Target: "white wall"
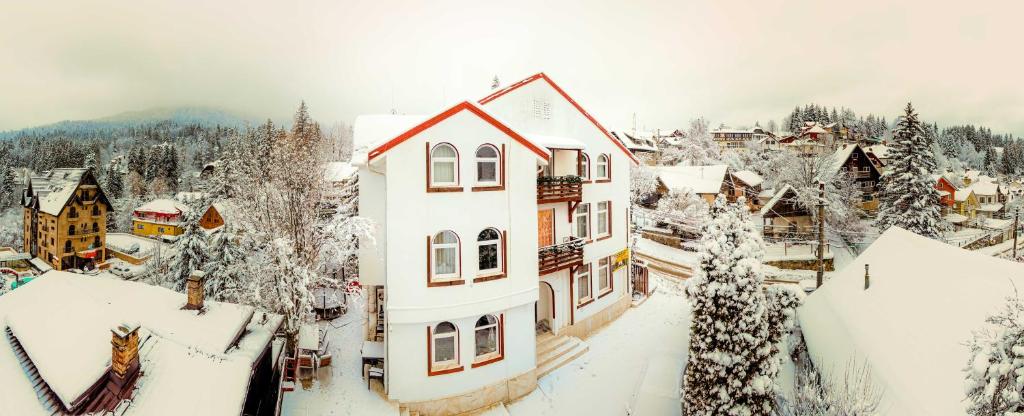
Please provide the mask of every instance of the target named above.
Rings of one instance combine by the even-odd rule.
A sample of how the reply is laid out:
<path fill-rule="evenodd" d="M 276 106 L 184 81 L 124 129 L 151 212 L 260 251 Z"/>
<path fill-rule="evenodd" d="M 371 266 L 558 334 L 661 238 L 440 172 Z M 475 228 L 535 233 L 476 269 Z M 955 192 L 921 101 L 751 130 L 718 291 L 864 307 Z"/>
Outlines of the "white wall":
<path fill-rule="evenodd" d="M 386 230 L 387 224 L 385 214 L 386 197 L 385 180 L 384 175 L 371 171 L 370 166 L 362 166 L 359 170 L 359 214 L 373 221 L 373 240 L 361 238 L 359 248 L 359 270 L 361 285 L 384 285 L 385 280 Z"/>

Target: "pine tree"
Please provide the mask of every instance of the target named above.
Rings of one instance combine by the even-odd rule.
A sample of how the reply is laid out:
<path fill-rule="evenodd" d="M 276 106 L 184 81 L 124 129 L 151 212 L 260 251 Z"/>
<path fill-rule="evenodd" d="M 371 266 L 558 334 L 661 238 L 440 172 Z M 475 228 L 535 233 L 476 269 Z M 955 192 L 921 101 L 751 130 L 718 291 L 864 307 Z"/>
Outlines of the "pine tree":
<path fill-rule="evenodd" d="M 742 204 L 727 205 L 724 195 L 719 195 L 711 208 L 712 219 L 703 224 L 698 254 L 699 264 L 696 274 L 688 283 L 687 295 L 691 303 L 692 316 L 690 333 L 689 360 L 685 376 L 683 401 L 686 414 L 695 416 L 726 415 L 771 415 L 774 393 L 774 380 L 777 370 L 769 333 L 769 318 L 763 286 L 762 260 L 764 249 L 761 239 Z"/>
<path fill-rule="evenodd" d="M 104 191 L 107 196 L 114 199 L 121 198 L 124 194 L 124 174 L 119 170 L 116 161 L 111 161 L 107 166 L 106 172 L 104 176 L 105 180 Z"/>
<path fill-rule="evenodd" d="M 995 151 L 991 146 L 985 151 L 984 160 L 984 169 L 989 172 L 993 172 L 996 166 L 997 159 L 997 155 Z"/>
<path fill-rule="evenodd" d="M 909 102 L 893 133 L 888 170 L 882 177 L 880 183 L 880 202 L 876 225 L 880 230 L 885 230 L 892 226 L 900 227 L 926 237 L 939 238 L 943 226 L 938 202 L 939 196 L 930 175 L 936 171 L 935 159 L 916 113 Z"/>
<path fill-rule="evenodd" d="M 180 292 L 184 292 L 188 278 L 193 271 L 203 270 L 208 257 L 206 235 L 200 228 L 199 223 L 198 207 L 191 207 L 182 213 L 181 224 L 183 232 L 178 238 L 175 244 L 176 252 L 171 260 L 169 282 L 173 289 Z"/>
<path fill-rule="evenodd" d="M 84 168 L 88 169 L 93 172 L 94 175 L 99 175 L 100 173 L 97 168 L 97 164 L 98 164 L 95 153 L 91 152 L 86 155 L 84 162 Z"/>
<path fill-rule="evenodd" d="M 241 289 L 240 281 L 243 276 L 243 264 L 246 259 L 246 254 L 239 244 L 239 237 L 235 230 L 234 225 L 227 223 L 213 235 L 209 248 L 209 261 L 206 265 L 205 293 L 213 300 L 228 301 L 236 301 L 239 296 L 237 291 Z"/>

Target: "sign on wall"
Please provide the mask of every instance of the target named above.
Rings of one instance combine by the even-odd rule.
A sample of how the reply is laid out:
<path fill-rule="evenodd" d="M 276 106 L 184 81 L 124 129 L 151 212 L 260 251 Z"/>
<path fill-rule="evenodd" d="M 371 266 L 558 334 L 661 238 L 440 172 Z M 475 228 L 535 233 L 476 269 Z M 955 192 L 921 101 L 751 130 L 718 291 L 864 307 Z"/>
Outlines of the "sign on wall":
<path fill-rule="evenodd" d="M 621 268 L 627 265 L 629 261 L 630 255 L 630 251 L 628 247 L 619 252 L 614 256 L 613 271 L 616 271 Z"/>

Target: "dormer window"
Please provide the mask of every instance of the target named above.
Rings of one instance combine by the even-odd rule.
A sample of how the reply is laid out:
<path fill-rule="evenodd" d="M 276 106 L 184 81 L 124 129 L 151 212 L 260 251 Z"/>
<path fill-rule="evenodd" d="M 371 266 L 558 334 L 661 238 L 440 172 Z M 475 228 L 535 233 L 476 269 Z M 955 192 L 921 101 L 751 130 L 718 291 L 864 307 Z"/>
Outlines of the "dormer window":
<path fill-rule="evenodd" d="M 430 158 L 430 182 L 432 186 L 439 187 L 453 187 L 458 185 L 458 154 L 454 147 L 446 143 L 437 144 L 431 151 Z"/>

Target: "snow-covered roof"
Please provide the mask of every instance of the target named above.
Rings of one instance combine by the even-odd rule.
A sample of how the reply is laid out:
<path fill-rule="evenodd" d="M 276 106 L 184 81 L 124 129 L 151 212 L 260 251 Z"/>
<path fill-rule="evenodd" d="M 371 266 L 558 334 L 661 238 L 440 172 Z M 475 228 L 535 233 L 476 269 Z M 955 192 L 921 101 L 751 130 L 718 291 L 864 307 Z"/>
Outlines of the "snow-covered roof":
<path fill-rule="evenodd" d="M 60 271 L 49 271 L 25 286 L 0 297 L 0 324 L 13 334 L 48 387 L 67 410 L 109 372 L 111 363 L 111 330 L 127 322 L 140 325 L 140 377 L 126 415 L 166 414 L 241 414 L 253 366 L 283 320 L 279 316 L 265 315 L 252 307 L 208 301 L 203 312 L 181 309 L 186 295 L 160 287 L 103 276 L 88 277 Z M 0 385 L 5 386 L 5 399 L 0 402 L 0 414 L 36 415 L 51 414 L 34 391 L 39 388 L 19 364 L 13 344 L 4 342 L 0 347 Z"/>
<path fill-rule="evenodd" d="M 973 192 L 971 188 L 965 189 L 958 189 L 954 194 L 954 201 L 968 201 L 969 197 Z"/>
<path fill-rule="evenodd" d="M 980 205 L 978 208 L 979 211 L 990 212 L 997 212 L 1003 208 L 1003 204 L 999 203 L 985 203 Z"/>
<path fill-rule="evenodd" d="M 658 166 L 652 167 L 656 175 L 667 188 L 674 190 L 688 189 L 697 194 L 719 194 L 728 169 L 728 165 L 694 166 L 683 166 Z"/>
<path fill-rule="evenodd" d="M 976 195 L 987 196 L 994 196 L 998 191 L 998 184 L 991 182 L 978 180 L 978 181 L 972 183 L 970 187 Z"/>
<path fill-rule="evenodd" d="M 422 115 L 389 115 L 361 115 L 356 117 L 353 127 L 353 148 L 357 150 L 372 148 L 379 144 L 385 142 L 424 121 L 429 117 Z"/>
<path fill-rule="evenodd" d="M 850 156 L 859 145 L 853 144 L 845 144 L 830 156 L 827 164 L 822 168 L 826 169 L 822 174 L 834 175 L 839 172 Z"/>
<path fill-rule="evenodd" d="M 759 212 L 762 216 L 769 211 L 774 209 L 775 205 L 782 199 L 787 192 L 791 190 L 795 191 L 789 184 L 785 184 L 768 202 L 766 202 Z"/>
<path fill-rule="evenodd" d="M 875 384 L 884 390 L 881 409 L 884 415 L 966 415 L 963 385 L 964 377 L 963 369 L 969 359 L 969 349 L 963 344 L 973 337 L 971 332 L 984 329 L 986 317 L 1001 308 L 1006 298 L 1015 292 L 1014 287 L 1024 287 L 1024 265 L 956 247 L 894 227 L 885 232 L 859 256 L 807 298 L 798 315 L 809 353 L 817 368 L 824 369 L 840 379 L 847 365 L 869 365 Z M 864 264 L 870 265 L 870 288 L 864 289 Z"/>
<path fill-rule="evenodd" d="M 771 198 L 776 194 L 775 189 L 764 189 L 758 194 L 758 198 L 761 199 Z"/>
<path fill-rule="evenodd" d="M 884 144 L 875 144 L 877 145 L 872 145 L 865 148 L 866 151 L 873 154 L 880 159 L 887 159 L 889 156 L 889 147 Z"/>
<path fill-rule="evenodd" d="M 967 220 L 967 217 L 963 215 L 955 213 L 949 213 L 944 216 L 945 220 L 953 224 L 958 224 L 962 223 Z"/>
<path fill-rule="evenodd" d="M 616 132 L 612 131 L 611 134 L 620 140 L 630 151 L 644 151 L 653 152 L 658 150 L 657 144 L 657 140 L 651 136 L 633 135 L 622 131 Z"/>
<path fill-rule="evenodd" d="M 328 162 L 325 167 L 325 179 L 329 182 L 340 182 L 346 180 L 356 174 L 359 169 L 348 162 Z"/>
<path fill-rule="evenodd" d="M 524 133 L 523 135 L 539 145 L 551 149 L 583 150 L 587 148 L 584 143 L 578 140 L 572 138 L 544 135 L 532 133 Z"/>
<path fill-rule="evenodd" d="M 977 170 L 969 170 L 965 172 L 964 177 L 973 181 L 978 179 L 981 173 Z"/>
<path fill-rule="evenodd" d="M 1007 219 L 985 218 L 982 224 L 983 228 L 995 230 L 1008 230 L 1012 228 L 1013 221 Z"/>
<path fill-rule="evenodd" d="M 44 172 L 39 176 L 30 177 L 32 190 L 39 199 L 39 211 L 52 215 L 58 215 L 74 194 L 87 170 L 83 168 L 60 168 Z"/>
<path fill-rule="evenodd" d="M 152 201 L 151 201 L 144 204 L 135 209 L 136 212 L 155 213 L 172 215 L 176 214 L 180 214 L 188 210 L 188 206 L 180 202 L 170 199 L 157 199 Z"/>
<path fill-rule="evenodd" d="M 733 175 L 749 186 L 755 187 L 759 185 L 763 182 L 763 178 L 755 172 L 748 170 L 741 170 L 733 173 Z"/>
<path fill-rule="evenodd" d="M 208 193 L 202 192 L 187 192 L 183 191 L 176 194 L 174 199 L 180 202 L 185 203 L 190 203 L 200 201 L 209 197 Z"/>

